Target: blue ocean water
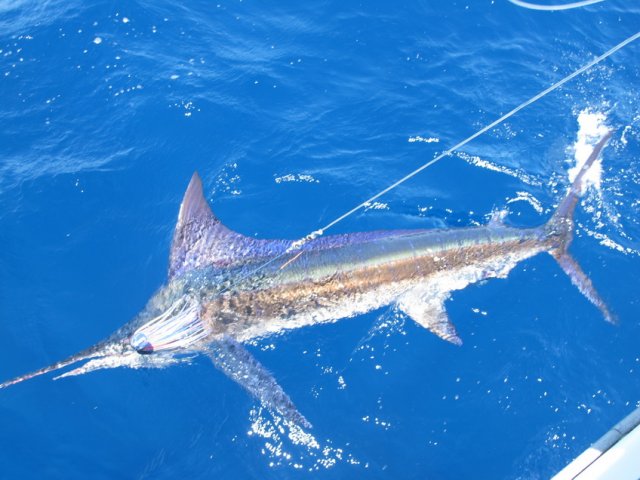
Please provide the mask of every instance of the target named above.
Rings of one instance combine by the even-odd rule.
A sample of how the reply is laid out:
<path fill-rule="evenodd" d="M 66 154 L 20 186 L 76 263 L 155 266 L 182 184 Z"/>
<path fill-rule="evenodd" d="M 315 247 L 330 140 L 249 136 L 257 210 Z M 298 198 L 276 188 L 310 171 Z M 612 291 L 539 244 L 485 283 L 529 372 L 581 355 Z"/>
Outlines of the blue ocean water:
<path fill-rule="evenodd" d="M 534 12 L 501 0 L 466 2 L 280 2 L 275 6 L 253 1 L 207 2 L 106 2 L 3 0 L 0 7 L 0 381 L 53 363 L 102 339 L 131 318 L 165 280 L 169 245 L 181 197 L 194 169 L 201 173 L 212 209 L 232 229 L 261 238 L 299 238 L 320 227 L 637 31 L 640 15 L 638 3 L 620 0 L 562 12 Z M 620 320 L 617 326 L 608 325 L 545 254 L 522 263 L 507 277 L 454 292 L 446 307 L 465 344 L 450 346 L 389 308 L 333 324 L 302 329 L 258 342 L 248 348 L 269 368 L 315 428 L 306 432 L 292 432 L 203 358 L 171 368 L 151 370 L 113 369 L 56 381 L 44 376 L 0 392 L 0 478 L 435 478 L 548 478 L 640 402 L 640 361 L 637 282 L 640 265 L 640 171 L 639 44 L 636 42 L 353 216 L 329 233 L 483 224 L 494 209 L 508 209 L 508 223 L 527 227 L 545 222 L 565 191 L 576 144 L 590 126 L 578 123 L 584 117 L 616 129 L 605 152 L 600 187 L 589 192 L 577 214 L 578 230 L 571 249 Z"/>

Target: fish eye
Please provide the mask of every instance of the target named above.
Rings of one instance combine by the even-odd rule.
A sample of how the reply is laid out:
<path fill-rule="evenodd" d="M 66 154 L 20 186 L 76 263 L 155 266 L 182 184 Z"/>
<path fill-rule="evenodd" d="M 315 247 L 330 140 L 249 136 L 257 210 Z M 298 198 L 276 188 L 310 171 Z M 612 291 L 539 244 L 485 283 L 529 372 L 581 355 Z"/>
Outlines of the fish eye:
<path fill-rule="evenodd" d="M 148 340 L 145 334 L 141 332 L 137 332 L 130 338 L 130 344 L 138 353 L 143 354 L 147 354 L 152 353 L 154 349 L 152 344 Z"/>

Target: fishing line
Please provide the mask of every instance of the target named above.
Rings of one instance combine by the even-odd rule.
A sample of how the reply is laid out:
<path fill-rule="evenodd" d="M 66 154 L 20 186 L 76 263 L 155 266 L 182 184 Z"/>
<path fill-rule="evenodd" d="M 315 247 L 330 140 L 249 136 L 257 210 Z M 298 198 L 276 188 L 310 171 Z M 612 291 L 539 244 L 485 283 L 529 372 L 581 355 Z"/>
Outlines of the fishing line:
<path fill-rule="evenodd" d="M 236 281 L 219 291 L 219 295 L 229 291 L 231 287 L 246 279 L 289 254 L 300 249 L 307 243 L 325 234 L 330 229 L 356 212 L 407 181 L 434 164 L 506 120 L 520 111 L 599 63 L 640 37 L 640 30 L 616 45 L 607 51 L 544 90 L 527 100 L 478 131 L 414 170 L 387 187 L 338 217 L 321 228 L 312 232 L 298 240 L 292 242 L 286 250 L 239 277 Z M 301 256 L 304 251 L 299 251 L 293 258 L 284 263 L 281 269 L 287 266 Z"/>
<path fill-rule="evenodd" d="M 547 11 L 558 11 L 565 10 L 587 6 L 599 3 L 606 0 L 585 0 L 571 3 L 555 5 L 541 5 L 520 0 L 507 0 L 511 3 L 521 7 L 534 10 Z"/>
<path fill-rule="evenodd" d="M 353 208 L 329 223 L 322 228 L 313 232 L 300 240 L 305 242 L 323 234 L 328 230 L 348 217 L 415 176 L 468 143 L 506 120 L 515 114 L 563 85 L 574 78 L 597 64 L 619 50 L 640 37 L 640 31 L 618 44 L 603 54 L 597 57 L 580 68 L 529 99 L 502 116 L 493 122 L 484 127 L 431 160 L 427 162 L 384 189 Z"/>

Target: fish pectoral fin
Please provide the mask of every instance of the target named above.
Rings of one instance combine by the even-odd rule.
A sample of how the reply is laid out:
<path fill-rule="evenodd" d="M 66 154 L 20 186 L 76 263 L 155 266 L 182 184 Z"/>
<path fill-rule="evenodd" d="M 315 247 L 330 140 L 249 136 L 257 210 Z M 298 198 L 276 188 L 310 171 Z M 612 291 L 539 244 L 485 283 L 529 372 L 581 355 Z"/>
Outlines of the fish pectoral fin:
<path fill-rule="evenodd" d="M 311 428 L 311 424 L 306 419 L 297 409 L 289 397 L 268 370 L 243 346 L 233 339 L 225 338 L 210 345 L 207 352 L 215 367 L 240 385 L 261 402 L 263 406 L 270 410 L 274 410 L 280 414 L 287 420 L 304 427 Z"/>
<path fill-rule="evenodd" d="M 400 310 L 421 326 L 429 330 L 441 338 L 458 346 L 462 345 L 462 341 L 458 335 L 455 327 L 449 319 L 444 306 L 444 302 L 445 298 L 438 296 L 434 298 L 427 298 L 428 294 L 418 290 L 412 290 L 402 295 L 398 300 L 397 305 Z"/>

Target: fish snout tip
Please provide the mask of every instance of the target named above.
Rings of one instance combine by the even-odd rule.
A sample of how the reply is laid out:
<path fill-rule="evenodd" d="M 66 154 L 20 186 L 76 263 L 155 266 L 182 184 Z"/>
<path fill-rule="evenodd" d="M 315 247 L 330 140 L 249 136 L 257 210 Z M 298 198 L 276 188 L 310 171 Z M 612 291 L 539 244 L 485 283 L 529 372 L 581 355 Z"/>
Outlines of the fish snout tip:
<path fill-rule="evenodd" d="M 153 345 L 149 341 L 144 333 L 140 332 L 136 332 L 129 340 L 129 344 L 140 354 L 148 354 L 153 353 L 154 349 Z"/>

